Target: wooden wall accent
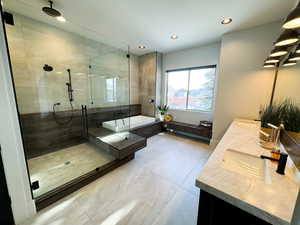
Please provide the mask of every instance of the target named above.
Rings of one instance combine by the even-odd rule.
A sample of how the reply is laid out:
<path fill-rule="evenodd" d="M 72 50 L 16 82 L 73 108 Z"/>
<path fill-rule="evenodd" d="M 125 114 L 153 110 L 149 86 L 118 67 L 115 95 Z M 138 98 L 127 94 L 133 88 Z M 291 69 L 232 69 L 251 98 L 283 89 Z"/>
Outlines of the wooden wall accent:
<path fill-rule="evenodd" d="M 74 110 L 74 115 L 72 123 L 70 125 L 64 126 L 57 124 L 54 119 L 52 112 L 44 113 L 39 113 L 21 114 L 21 124 L 23 135 L 26 155 L 28 159 L 35 157 L 51 152 L 82 143 L 86 141 L 82 127 L 82 121 L 81 110 Z M 105 121 L 127 117 L 141 114 L 141 104 L 135 104 L 133 105 L 129 105 L 114 107 L 93 108 L 88 110 L 88 117 L 89 127 L 95 127 Z M 57 117 L 61 120 L 67 119 L 71 116 L 71 111 L 62 111 L 57 113 Z"/>

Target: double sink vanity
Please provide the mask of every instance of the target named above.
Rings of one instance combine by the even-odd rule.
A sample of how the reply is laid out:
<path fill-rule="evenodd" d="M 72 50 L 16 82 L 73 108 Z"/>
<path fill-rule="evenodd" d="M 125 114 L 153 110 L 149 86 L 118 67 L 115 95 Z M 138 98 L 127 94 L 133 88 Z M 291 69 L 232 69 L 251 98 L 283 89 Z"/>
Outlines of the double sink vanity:
<path fill-rule="evenodd" d="M 206 164 L 201 173 L 196 180 L 196 186 L 200 188 L 200 195 L 198 219 L 198 225 L 218 225 L 231 223 L 245 225 L 263 225 L 267 224 L 280 225 L 285 225 L 294 224 L 293 218 L 300 186 L 300 173 L 289 157 L 285 171 L 285 175 L 281 175 L 276 172 L 278 163 L 266 159 L 262 159 L 261 155 L 267 156 L 271 157 L 271 151 L 263 148 L 259 145 L 259 137 L 260 123 L 255 121 L 247 120 L 240 120 L 236 119 L 232 123 Z M 284 151 L 283 146 L 281 150 Z"/>

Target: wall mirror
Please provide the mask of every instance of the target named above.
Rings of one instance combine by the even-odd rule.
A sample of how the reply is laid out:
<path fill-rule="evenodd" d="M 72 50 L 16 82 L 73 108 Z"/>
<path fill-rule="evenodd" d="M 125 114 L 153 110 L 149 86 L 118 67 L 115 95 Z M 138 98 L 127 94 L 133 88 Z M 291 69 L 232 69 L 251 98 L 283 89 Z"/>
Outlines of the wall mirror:
<path fill-rule="evenodd" d="M 273 102 L 281 102 L 288 99 L 290 100 L 299 106 L 300 106 L 300 64 L 297 64 L 297 65 L 289 67 L 283 67 L 279 68 L 277 80 L 274 92 L 274 97 Z"/>
<path fill-rule="evenodd" d="M 296 106 L 300 107 L 300 64 L 288 67 L 281 67 L 278 69 L 277 80 L 276 84 L 274 88 L 274 93 L 273 104 L 281 103 L 287 100 L 291 102 Z M 288 131 L 283 133 L 282 138 L 282 142 L 286 147 L 289 154 L 298 168 L 300 168 L 300 132 L 292 132 Z M 299 114 L 291 115 L 293 124 L 298 127 L 297 122 L 299 119 L 300 121 Z"/>

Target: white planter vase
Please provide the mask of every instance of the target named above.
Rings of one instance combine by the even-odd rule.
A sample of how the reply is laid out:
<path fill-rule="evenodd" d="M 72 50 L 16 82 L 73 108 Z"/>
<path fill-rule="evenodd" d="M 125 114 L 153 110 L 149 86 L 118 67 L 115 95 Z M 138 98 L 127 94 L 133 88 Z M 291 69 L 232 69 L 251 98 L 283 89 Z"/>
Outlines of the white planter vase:
<path fill-rule="evenodd" d="M 159 119 L 160 121 L 164 121 L 164 115 L 159 114 Z"/>

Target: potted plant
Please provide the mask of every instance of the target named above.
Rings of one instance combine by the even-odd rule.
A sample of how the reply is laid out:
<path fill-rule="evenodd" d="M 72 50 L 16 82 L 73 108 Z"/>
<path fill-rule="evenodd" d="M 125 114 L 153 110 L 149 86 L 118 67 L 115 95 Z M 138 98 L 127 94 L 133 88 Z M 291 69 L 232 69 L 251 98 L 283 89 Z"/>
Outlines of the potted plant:
<path fill-rule="evenodd" d="M 157 106 L 158 114 L 159 112 L 159 117 L 160 121 L 164 121 L 164 117 L 167 112 L 169 108 L 167 105 L 163 105 L 161 106 Z"/>
<path fill-rule="evenodd" d="M 300 107 L 297 105 L 292 101 L 289 99 L 287 100 L 285 100 L 281 105 L 281 112 L 280 119 L 284 125 L 286 131 L 288 131 L 298 133 L 300 132 Z"/>
<path fill-rule="evenodd" d="M 260 111 L 261 125 L 261 129 L 265 132 L 270 133 L 270 129 L 267 124 L 270 123 L 275 125 L 278 126 L 283 123 L 285 130 L 298 133 L 300 132 L 300 107 L 295 104 L 294 102 L 289 99 L 287 99 L 280 103 L 274 103 L 263 108 L 261 112 Z"/>
<path fill-rule="evenodd" d="M 276 102 L 275 104 L 269 105 L 263 108 L 260 113 L 261 127 L 264 128 L 269 128 L 267 124 L 270 123 L 275 124 L 273 125 L 278 125 L 281 123 L 280 116 L 281 112 L 280 105 L 279 106 Z"/>

